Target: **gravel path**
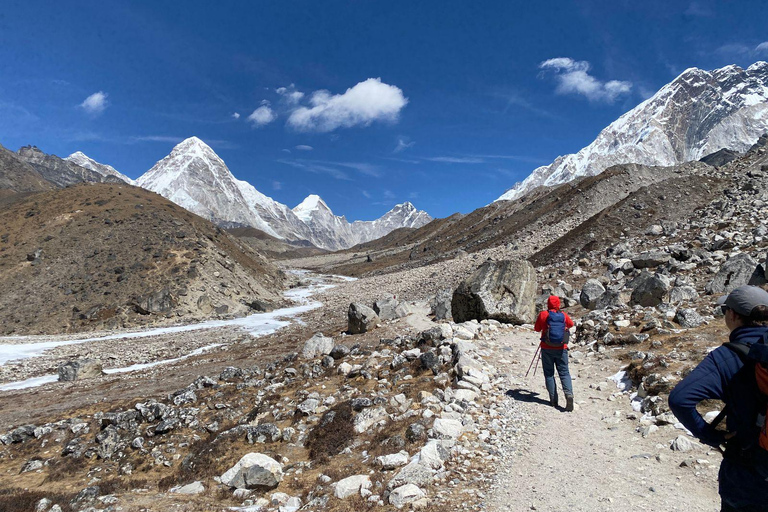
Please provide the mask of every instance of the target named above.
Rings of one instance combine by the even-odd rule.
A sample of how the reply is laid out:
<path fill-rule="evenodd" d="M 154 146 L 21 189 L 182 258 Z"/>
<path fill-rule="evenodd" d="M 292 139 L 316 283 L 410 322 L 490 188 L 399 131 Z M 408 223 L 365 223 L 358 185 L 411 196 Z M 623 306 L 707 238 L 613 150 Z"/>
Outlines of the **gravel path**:
<path fill-rule="evenodd" d="M 484 510 L 495 511 L 667 511 L 673 510 L 707 512 L 719 510 L 716 476 L 721 456 L 701 445 L 686 454 L 669 449 L 670 441 L 682 433 L 670 424 L 644 439 L 637 429 L 640 423 L 630 406 L 628 396 L 618 391 L 610 380 L 606 386 L 598 386 L 619 369 L 619 363 L 609 359 L 598 361 L 587 358 L 585 364 L 571 364 L 577 408 L 574 414 L 550 408 L 541 370 L 534 376 L 523 378 L 536 348 L 536 336 L 532 331 L 520 328 L 503 334 L 489 343 L 496 356 L 497 371 L 508 374 L 509 388 L 506 392 L 506 416 L 503 421 L 506 440 L 493 489 L 487 496 Z"/>

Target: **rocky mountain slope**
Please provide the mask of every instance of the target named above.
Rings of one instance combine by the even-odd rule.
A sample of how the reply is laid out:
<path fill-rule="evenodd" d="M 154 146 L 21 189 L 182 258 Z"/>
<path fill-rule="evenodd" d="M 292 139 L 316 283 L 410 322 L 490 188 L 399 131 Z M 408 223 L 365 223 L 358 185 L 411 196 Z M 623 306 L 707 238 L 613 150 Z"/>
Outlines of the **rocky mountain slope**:
<path fill-rule="evenodd" d="M 35 146 L 26 146 L 19 149 L 17 153 L 19 159 L 29 164 L 48 181 L 59 187 L 64 187 L 84 182 L 99 183 L 125 183 L 122 179 L 113 175 L 106 175 L 81 166 L 71 161 L 60 158 L 54 155 L 50 155 L 43 152 Z"/>
<path fill-rule="evenodd" d="M 39 332 L 56 333 L 186 321 L 209 317 L 247 314 L 255 308 L 262 309 L 282 302 L 283 274 L 261 256 L 203 219 L 152 193 L 122 183 L 118 184 L 84 184 L 25 197 L 0 211 L 0 301 L 0 322 L 2 335 Z"/>
<path fill-rule="evenodd" d="M 126 176 L 107 164 L 103 164 L 96 161 L 79 151 L 70 155 L 63 160 L 66 160 L 72 162 L 79 166 L 96 172 L 104 176 L 114 176 L 131 185 L 135 185 L 135 181 Z"/>
<path fill-rule="evenodd" d="M 220 225 L 228 227 L 255 227 L 274 237 L 291 241 L 307 240 L 317 247 L 332 250 L 343 248 L 383 235 L 398 227 L 419 227 L 432 219 L 424 212 L 417 212 L 410 203 L 399 205 L 376 221 L 350 223 L 343 217 L 336 217 L 323 201 L 316 196 L 310 196 L 293 210 L 261 193 L 249 183 L 235 178 L 225 164 L 211 148 L 198 138 L 192 137 L 177 145 L 170 154 L 137 180 L 139 186 L 158 193 L 189 210 Z"/>
<path fill-rule="evenodd" d="M 632 163 L 654 166 L 669 166 L 700 159 L 723 148 L 744 153 L 768 128 L 768 62 L 758 62 L 745 69 L 732 65 L 709 72 L 696 68 L 688 69 L 654 95 L 606 127 L 591 144 L 577 153 L 558 157 L 552 164 L 535 169 L 530 176 L 503 194 L 497 201 L 516 199 L 540 186 L 556 186 L 584 176 L 593 176 L 614 165 Z"/>
<path fill-rule="evenodd" d="M 39 192 L 49 190 L 56 188 L 54 184 L 45 179 L 36 169 L 26 162 L 20 159 L 16 153 L 5 148 L 0 145 L 0 196 L 7 196 L 19 193 Z"/>

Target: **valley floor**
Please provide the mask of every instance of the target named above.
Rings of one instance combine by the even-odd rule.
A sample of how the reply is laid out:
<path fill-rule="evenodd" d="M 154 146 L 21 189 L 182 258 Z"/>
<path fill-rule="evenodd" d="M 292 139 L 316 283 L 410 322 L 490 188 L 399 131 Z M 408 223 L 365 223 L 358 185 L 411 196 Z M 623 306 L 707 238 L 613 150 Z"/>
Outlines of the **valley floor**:
<path fill-rule="evenodd" d="M 550 511 L 688 511 L 713 512 L 719 510 L 716 479 L 720 455 L 696 444 L 691 452 L 671 451 L 670 442 L 684 432 L 671 425 L 663 426 L 645 438 L 640 434 L 641 414 L 632 410 L 628 393 L 617 390 L 615 383 L 608 380 L 623 364 L 609 355 L 591 355 L 571 364 L 578 409 L 571 414 L 548 406 L 540 368 L 535 376 L 523 377 L 536 348 L 536 335 L 526 326 L 491 332 L 476 341 L 480 357 L 494 374 L 492 390 L 477 401 L 493 404 L 495 414 L 480 415 L 484 424 L 477 422 L 475 431 L 489 430 L 494 433 L 488 443 L 473 443 L 486 455 L 472 459 L 464 457 L 449 462 L 449 486 L 438 483 L 429 489 L 430 504 L 427 510 Z M 316 331 L 322 331 L 345 343 L 359 342 L 376 347 L 380 337 L 415 334 L 434 325 L 425 313 L 429 310 L 424 302 L 413 302 L 414 314 L 366 334 L 353 337 L 343 336 L 338 306 L 364 289 L 369 295 L 382 289 L 364 281 L 342 284 L 317 296 L 326 306 L 303 315 L 303 323 L 251 341 L 233 329 L 212 329 L 195 334 L 194 347 L 224 341 L 224 346 L 178 362 L 120 376 L 110 375 L 89 381 L 66 384 L 53 383 L 35 389 L 1 392 L 2 428 L 69 417 L 70 411 L 106 411 L 139 399 L 160 398 L 191 383 L 197 376 L 218 374 L 224 367 L 261 364 L 296 350 Z M 213 496 L 196 498 L 150 493 L 118 497 L 125 510 L 159 507 L 195 510 L 224 509 Z M 19 463 L 0 458 L 0 490 L 17 481 Z M 66 357 L 99 354 L 99 341 L 72 346 Z M 352 510 L 332 501 L 327 510 Z M 158 347 L 163 345 L 163 337 L 146 342 Z M 25 481 L 34 486 L 34 478 L 24 475 Z M 48 359 L 47 366 L 55 368 L 56 360 Z M 365 503 L 373 509 L 391 509 Z M 163 352 L 157 357 L 176 355 Z"/>

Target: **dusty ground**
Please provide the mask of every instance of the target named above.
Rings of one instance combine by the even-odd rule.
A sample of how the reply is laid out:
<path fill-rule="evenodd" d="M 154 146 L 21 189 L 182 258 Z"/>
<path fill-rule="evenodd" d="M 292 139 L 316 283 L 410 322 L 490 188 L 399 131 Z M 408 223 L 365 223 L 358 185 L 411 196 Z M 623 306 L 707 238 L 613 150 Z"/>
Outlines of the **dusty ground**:
<path fill-rule="evenodd" d="M 689 453 L 673 452 L 668 443 L 683 432 L 667 425 L 645 439 L 637 430 L 638 424 L 627 397 L 608 379 L 620 366 L 614 359 L 588 360 L 586 364 L 570 364 L 578 410 L 570 414 L 550 407 L 541 370 L 534 376 L 524 377 L 536 347 L 534 332 L 517 330 L 488 343 L 497 356 L 498 369 L 508 372 L 508 417 L 526 417 L 524 430 L 517 432 L 509 431 L 510 441 L 497 468 L 493 490 L 486 499 L 486 509 L 492 511 L 622 511 L 695 510 L 706 512 L 719 510 L 716 476 L 721 456 L 702 446 Z M 606 389 L 596 390 L 597 384 L 606 382 Z M 680 467 L 687 460 L 688 467 Z"/>

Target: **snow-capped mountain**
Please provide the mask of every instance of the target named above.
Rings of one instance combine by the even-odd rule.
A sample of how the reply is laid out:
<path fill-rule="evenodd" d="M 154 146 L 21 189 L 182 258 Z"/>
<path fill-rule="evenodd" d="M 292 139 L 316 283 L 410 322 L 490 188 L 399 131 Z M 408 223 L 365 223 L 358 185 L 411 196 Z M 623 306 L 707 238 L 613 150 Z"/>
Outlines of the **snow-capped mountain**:
<path fill-rule="evenodd" d="M 109 165 L 100 163 L 92 159 L 80 151 L 78 151 L 64 158 L 64 159 L 82 167 L 96 172 L 104 176 L 114 176 L 130 184 L 135 185 L 135 181 L 121 173 Z"/>
<path fill-rule="evenodd" d="M 525 180 L 516 184 L 497 200 L 515 200 L 538 186 L 556 186 L 582 176 L 593 176 L 614 165 L 628 163 L 668 166 L 699 159 L 724 148 L 744 153 L 764 133 L 768 132 L 768 62 L 757 62 L 745 70 L 733 64 L 710 72 L 695 68 L 689 68 L 653 96 L 622 116 L 603 130 L 591 144 L 577 153 L 558 157 L 552 164 L 535 169 Z"/>
<path fill-rule="evenodd" d="M 399 227 L 419 227 L 432 220 L 426 212 L 417 211 L 410 203 L 399 205 L 379 219 L 373 221 L 349 223 L 344 217 L 335 216 L 328 206 L 317 195 L 310 195 L 293 210 L 263 194 L 246 181 L 236 179 L 219 156 L 198 137 L 190 137 L 174 147 L 170 154 L 158 162 L 136 181 L 137 185 L 155 192 L 191 211 L 220 225 L 229 226 L 252 226 L 278 238 L 290 240 L 307 240 L 315 246 L 331 250 L 339 250 L 382 236 Z"/>

